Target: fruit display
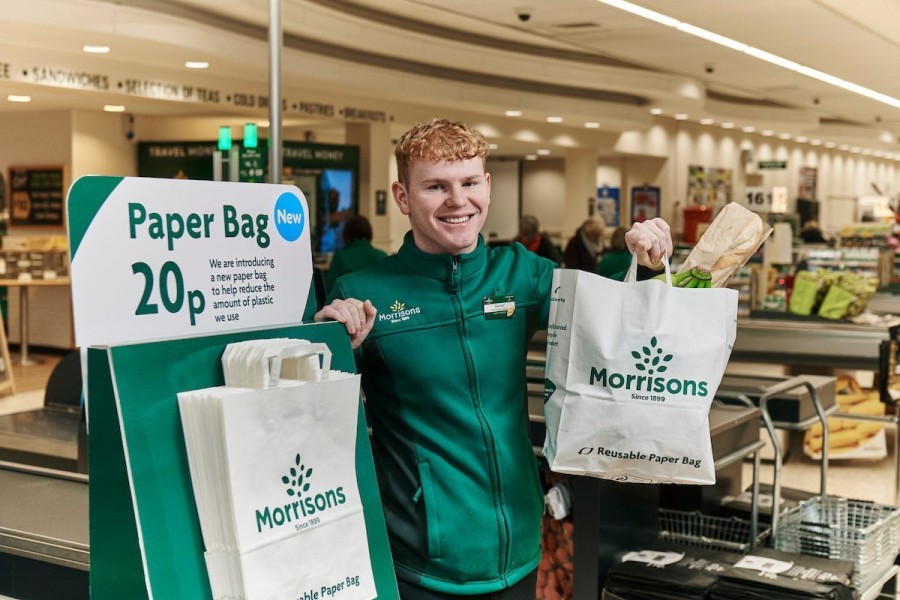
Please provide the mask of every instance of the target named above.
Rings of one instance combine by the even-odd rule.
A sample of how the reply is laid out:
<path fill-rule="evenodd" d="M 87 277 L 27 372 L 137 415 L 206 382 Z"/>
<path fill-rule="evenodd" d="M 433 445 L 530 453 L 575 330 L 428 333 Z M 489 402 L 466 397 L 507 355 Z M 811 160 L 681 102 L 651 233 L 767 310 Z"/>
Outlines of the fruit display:
<path fill-rule="evenodd" d="M 695 266 L 676 274 L 671 274 L 671 282 L 673 287 L 694 288 L 711 288 L 712 275 L 708 268 L 700 266 Z M 666 282 L 666 275 L 663 273 L 652 278 L 656 280 Z"/>
<path fill-rule="evenodd" d="M 545 515 L 542 522 L 542 538 L 541 542 L 542 556 L 538 569 L 537 581 L 536 600 L 558 600 L 567 599 L 572 597 L 574 573 L 573 566 L 573 524 L 570 518 L 561 521 Z"/>
<path fill-rule="evenodd" d="M 834 320 L 856 316 L 863 311 L 877 288 L 877 282 L 874 278 L 847 271 L 833 271 L 820 269 L 813 271 L 802 271 L 796 275 L 788 308 L 789 312 L 800 315 L 815 315 Z"/>

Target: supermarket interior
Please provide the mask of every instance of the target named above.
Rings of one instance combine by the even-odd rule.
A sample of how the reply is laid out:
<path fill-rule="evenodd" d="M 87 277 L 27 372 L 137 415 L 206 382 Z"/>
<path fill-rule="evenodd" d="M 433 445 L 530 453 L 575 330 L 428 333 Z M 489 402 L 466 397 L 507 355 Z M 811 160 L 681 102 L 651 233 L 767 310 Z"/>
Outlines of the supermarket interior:
<path fill-rule="evenodd" d="M 300 337 L 316 347 L 313 370 L 362 371 L 362 380 L 400 355 L 413 362 L 452 361 L 458 346 L 473 366 L 478 350 L 455 337 L 398 352 L 380 326 L 407 332 L 429 313 L 408 292 L 372 290 L 387 298 L 372 330 L 377 359 L 336 325 L 311 324 L 312 313 L 326 305 L 357 217 L 366 217 L 370 245 L 392 259 L 420 241 L 394 148 L 412 126 L 438 117 L 464 123 L 484 135 L 489 202 L 479 234 L 494 257 L 547 245 L 558 268 L 539 328 L 526 298 L 485 286 L 460 331 L 477 339 L 481 323 L 505 314 L 528 332 L 508 389 L 526 392 L 510 400 L 530 439 L 545 507 L 533 569 L 513 569 L 514 543 L 499 553 L 507 571 L 493 583 L 471 582 L 466 594 L 485 598 L 536 570 L 536 599 L 900 598 L 900 126 L 900 43 L 900 4 L 893 0 L 758 0 L 740 3 L 711 0 L 456 0 L 0 0 L 0 600 L 283 598 L 296 600 L 418 598 L 394 578 L 410 579 L 402 558 L 419 540 L 396 539 L 391 520 L 407 517 L 432 527 L 452 509 L 431 506 L 433 492 L 455 502 L 466 494 L 438 475 L 437 458 L 419 460 L 409 506 L 399 511 L 385 491 L 410 482 L 385 481 L 377 439 L 384 414 L 362 404 L 348 436 L 360 494 L 354 505 L 363 528 L 361 549 L 349 544 L 342 561 L 362 557 L 362 575 L 331 587 L 313 565 L 266 587 L 267 571 L 293 563 L 265 560 L 225 535 L 231 563 L 216 563 L 200 486 L 216 478 L 196 475 L 181 391 L 225 384 L 229 374 L 196 362 L 252 335 Z M 690 382 L 672 375 L 679 358 L 713 344 L 713 326 L 681 329 L 680 347 L 621 338 L 597 346 L 624 348 L 652 378 L 589 365 L 590 386 L 571 387 L 550 375 L 570 329 L 595 332 L 594 320 L 563 326 L 557 273 L 575 269 L 604 285 L 623 230 L 660 219 L 670 226 L 670 273 L 691 275 L 730 303 L 718 348 L 724 358 L 702 403 L 702 431 L 682 432 L 674 398 Z M 715 483 L 598 468 L 618 444 L 641 444 L 620 431 L 580 448 L 591 468 L 553 466 L 563 433 L 555 401 L 608 379 L 611 398 L 636 382 L 642 418 L 671 419 L 670 434 L 706 444 Z M 278 474 L 281 499 L 253 504 L 254 533 L 273 533 L 304 493 L 311 511 L 324 514 L 326 467 L 304 468 L 299 449 L 289 475 Z M 294 550 L 297 562 L 334 561 L 338 550 L 310 552 L 314 541 L 342 530 L 324 516 L 292 526 Z M 485 457 L 496 499 L 510 476 Z M 247 292 L 243 307 L 226 269 L 232 257 Z M 450 563 L 428 531 L 426 562 Z M 497 433 L 477 402 L 473 409 L 486 440 Z M 286 195 L 296 203 L 299 221 L 279 221 Z M 221 582 L 234 563 L 243 565 L 232 595 Z M 610 313 L 613 299 L 598 291 L 591 313 Z M 267 190 L 277 190 L 278 203 L 269 215 L 251 213 L 268 200 Z M 507 341 L 484 334 L 502 365 Z M 503 372 L 481 364 L 477 378 L 504 380 Z M 240 496 L 239 477 L 212 492 Z M 448 598 L 463 589 L 427 583 L 421 584 Z M 573 368 L 593 347 L 567 349 Z M 579 244 L 589 263 L 577 265 L 570 250 Z M 216 237 L 221 202 L 225 235 Z M 651 449 L 664 456 L 668 439 Z M 634 431 L 656 431 L 642 420 Z"/>

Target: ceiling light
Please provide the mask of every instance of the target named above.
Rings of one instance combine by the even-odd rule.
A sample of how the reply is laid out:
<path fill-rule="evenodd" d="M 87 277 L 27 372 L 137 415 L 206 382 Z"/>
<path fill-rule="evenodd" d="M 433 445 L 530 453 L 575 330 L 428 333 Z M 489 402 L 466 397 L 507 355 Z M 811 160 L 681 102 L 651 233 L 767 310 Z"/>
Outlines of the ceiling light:
<path fill-rule="evenodd" d="M 651 114 L 655 115 L 659 115 L 663 113 L 663 109 L 659 108 L 652 108 L 650 111 Z"/>
<path fill-rule="evenodd" d="M 725 129 L 732 129 L 735 127 L 734 123 L 730 122 L 725 122 L 720 126 Z"/>
<path fill-rule="evenodd" d="M 499 147 L 499 145 L 495 143 L 492 143 L 488 145 L 488 149 L 491 150 L 497 150 Z"/>
<path fill-rule="evenodd" d="M 684 121 L 682 120 L 686 120 L 690 117 L 686 114 L 682 113 L 679 113 L 674 115 L 674 119 Z"/>
<path fill-rule="evenodd" d="M 850 148 L 851 147 L 847 144 L 841 144 L 839 147 L 840 150 L 848 151 Z"/>
<path fill-rule="evenodd" d="M 715 123 L 715 120 L 711 118 L 702 118 L 699 122 L 703 125 L 711 125 Z"/>
<path fill-rule="evenodd" d="M 521 110 L 506 110 L 505 112 L 505 116 L 510 117 L 519 117 L 523 114 Z"/>
<path fill-rule="evenodd" d="M 889 144 L 894 142 L 895 141 L 893 135 L 889 132 L 883 132 L 879 137 L 879 138 L 882 142 L 887 143 Z"/>
<path fill-rule="evenodd" d="M 808 138 L 804 136 L 799 136 L 795 138 L 795 141 L 799 143 L 804 143 L 808 141 Z"/>
<path fill-rule="evenodd" d="M 873 90 L 812 68 L 721 35 L 700 28 L 660 13 L 639 6 L 623 0 L 597 0 L 600 2 L 667 26 L 676 28 L 681 31 L 746 54 L 775 65 L 840 88 L 892 106 L 900 109 L 900 99 Z"/>
<path fill-rule="evenodd" d="M 549 123 L 561 123 L 563 122 L 563 118 L 559 116 L 548 116 L 545 120 Z"/>
<path fill-rule="evenodd" d="M 101 54 L 105 54 L 110 52 L 110 47 L 103 45 L 83 45 L 83 51 L 88 53 Z"/>
<path fill-rule="evenodd" d="M 836 143 L 832 142 L 827 142 L 823 145 L 827 148 L 834 148 L 836 147 Z"/>
<path fill-rule="evenodd" d="M 595 129 L 600 128 L 600 123 L 598 122 L 585 122 L 584 127 L 586 128 Z"/>
<path fill-rule="evenodd" d="M 792 136 L 791 135 L 791 134 L 786 133 L 782 133 L 778 135 L 778 138 L 784 140 L 790 140 Z"/>
<path fill-rule="evenodd" d="M 537 155 L 531 154 L 527 155 L 524 156 L 525 160 L 532 161 L 537 160 Z"/>
<path fill-rule="evenodd" d="M 108 104 L 103 106 L 103 110 L 107 112 L 125 112 L 125 105 L 112 105 Z"/>
<path fill-rule="evenodd" d="M 620 9 L 667 26 L 676 27 L 680 22 L 678 20 L 623 0 L 597 0 L 603 3 Z"/>
<path fill-rule="evenodd" d="M 814 146 L 818 146 L 822 145 L 822 141 L 818 139 L 814 139 L 810 141 L 810 144 Z"/>
<path fill-rule="evenodd" d="M 767 137 L 772 136 L 774 135 L 774 131 L 770 129 L 765 129 L 760 132 L 761 135 Z"/>
<path fill-rule="evenodd" d="M 539 149 L 535 152 L 540 156 L 547 156 L 551 154 L 551 151 L 548 149 Z"/>
<path fill-rule="evenodd" d="M 26 95 L 8 95 L 7 98 L 8 101 L 13 102 L 24 103 L 31 102 L 32 98 Z"/>
<path fill-rule="evenodd" d="M 861 151 L 860 147 L 856 146 L 854 146 L 850 148 L 850 151 L 854 153 L 858 153 Z"/>
<path fill-rule="evenodd" d="M 755 132 L 755 127 L 751 126 L 744 126 L 743 128 L 742 126 L 742 131 L 746 133 L 751 133 Z"/>
<path fill-rule="evenodd" d="M 205 69 L 209 67 L 209 63 L 205 61 L 187 61 L 183 64 L 188 68 L 193 69 Z"/>

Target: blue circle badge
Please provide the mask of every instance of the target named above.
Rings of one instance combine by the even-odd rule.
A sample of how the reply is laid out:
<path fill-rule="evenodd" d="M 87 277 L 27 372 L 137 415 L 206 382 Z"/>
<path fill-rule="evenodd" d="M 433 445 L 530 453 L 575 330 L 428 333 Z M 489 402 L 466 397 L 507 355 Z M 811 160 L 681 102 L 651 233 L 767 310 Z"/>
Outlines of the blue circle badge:
<path fill-rule="evenodd" d="M 275 204 L 274 211 L 274 219 L 277 231 L 283 239 L 289 242 L 293 242 L 300 238 L 304 230 L 306 224 L 306 220 L 302 202 L 294 193 L 286 192 L 280 195 Z"/>

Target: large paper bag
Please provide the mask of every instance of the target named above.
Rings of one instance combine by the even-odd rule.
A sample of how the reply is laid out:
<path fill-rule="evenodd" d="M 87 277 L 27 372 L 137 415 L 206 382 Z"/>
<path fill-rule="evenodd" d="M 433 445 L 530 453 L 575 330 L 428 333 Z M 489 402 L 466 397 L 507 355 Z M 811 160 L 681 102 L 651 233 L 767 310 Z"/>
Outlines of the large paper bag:
<path fill-rule="evenodd" d="M 624 283 L 582 271 L 563 269 L 555 271 L 548 332 L 545 401 L 546 437 L 543 451 L 554 471 L 631 482 L 709 484 L 716 482 L 707 414 L 726 366 L 736 335 L 737 291 L 725 288 L 685 289 L 656 280 L 634 281 L 635 260 Z"/>

